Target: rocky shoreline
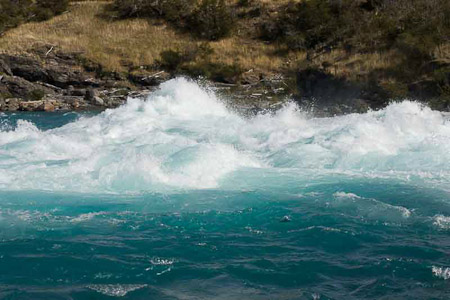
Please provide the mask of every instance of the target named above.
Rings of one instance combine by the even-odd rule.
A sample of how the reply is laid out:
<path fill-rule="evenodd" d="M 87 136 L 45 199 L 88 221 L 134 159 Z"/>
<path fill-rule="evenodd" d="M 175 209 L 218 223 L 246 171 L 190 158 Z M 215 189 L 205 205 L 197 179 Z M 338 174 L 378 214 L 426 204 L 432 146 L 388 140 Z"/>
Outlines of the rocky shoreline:
<path fill-rule="evenodd" d="M 33 52 L 36 55 L 22 55 L 0 54 L 0 111 L 8 112 L 21 111 L 44 111 L 48 112 L 60 110 L 70 111 L 75 110 L 100 110 L 117 107 L 125 103 L 128 97 L 143 98 L 157 88 L 161 84 L 177 75 L 159 71 L 148 74 L 125 76 L 121 74 L 99 72 L 98 66 L 92 66 L 89 62 L 83 61 L 79 54 L 61 53 L 63 52 L 41 50 Z M 247 84 L 220 83 L 208 82 L 206 85 L 226 96 L 233 95 L 233 104 L 243 109 L 254 110 L 267 109 L 279 104 L 288 98 L 289 92 L 281 76 L 265 79 L 257 78 L 253 80 L 247 79 Z"/>
<path fill-rule="evenodd" d="M 161 73 L 155 77 L 151 86 L 144 85 L 132 86 L 127 81 L 109 76 L 99 76 L 93 71 L 88 71 L 80 66 L 78 54 L 71 54 L 56 52 L 46 52 L 40 51 L 34 56 L 0 54 L 0 111 L 44 111 L 67 110 L 87 110 L 111 108 L 116 107 L 124 103 L 128 96 L 138 97 L 147 94 L 160 83 L 168 78 L 161 75 L 168 75 Z"/>
<path fill-rule="evenodd" d="M 36 51 L 31 55 L 0 53 L 0 111 L 8 112 L 21 111 L 67 111 L 100 110 L 117 107 L 125 103 L 128 97 L 143 98 L 156 89 L 162 83 L 176 76 L 165 71 L 142 72 L 139 76 L 132 72 L 127 75 L 111 72 L 103 72 L 100 66 L 87 61 L 79 53 L 65 53 L 44 48 Z M 215 90 L 226 99 L 230 100 L 230 105 L 247 113 L 279 108 L 288 100 L 295 100 L 300 107 L 318 116 L 330 116 L 365 112 L 369 109 L 378 109 L 388 104 L 389 96 L 381 89 L 370 87 L 353 85 L 341 79 L 337 79 L 317 70 L 298 72 L 294 87 L 288 84 L 282 75 L 266 76 L 248 73 L 239 82 L 217 83 L 207 82 L 207 86 Z M 449 111 L 450 107 L 443 107 L 442 111 Z"/>

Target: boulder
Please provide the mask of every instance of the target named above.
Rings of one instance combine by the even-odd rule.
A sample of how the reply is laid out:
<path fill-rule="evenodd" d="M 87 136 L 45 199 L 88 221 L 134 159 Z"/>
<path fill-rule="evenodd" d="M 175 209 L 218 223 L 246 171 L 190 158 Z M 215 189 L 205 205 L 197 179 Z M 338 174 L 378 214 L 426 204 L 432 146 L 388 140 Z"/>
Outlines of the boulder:
<path fill-rule="evenodd" d="M 25 111 L 35 111 L 39 110 L 38 108 L 42 106 L 44 103 L 44 101 L 23 101 L 19 103 L 20 110 Z"/>
<path fill-rule="evenodd" d="M 329 74 L 322 70 L 313 68 L 308 68 L 297 73 L 297 84 L 301 97 L 313 98 L 324 101 L 332 101 L 334 102 L 339 100 L 360 98 L 361 88 L 333 75 Z"/>
<path fill-rule="evenodd" d="M 20 101 L 21 103 L 22 99 L 16 98 L 9 98 L 4 101 L 4 106 L 6 107 L 2 110 L 7 111 L 15 111 L 19 110 L 20 106 Z"/>
<path fill-rule="evenodd" d="M 248 70 L 250 71 L 244 72 L 241 76 L 241 83 L 245 85 L 254 85 L 260 82 L 263 77 L 263 75 L 253 70 Z"/>
<path fill-rule="evenodd" d="M 48 74 L 48 80 L 47 82 L 61 88 L 66 88 L 70 85 L 75 86 L 81 86 L 85 85 L 86 77 L 79 71 L 63 65 L 56 65 L 54 66 L 47 66 L 46 71 Z"/>
<path fill-rule="evenodd" d="M 13 75 L 11 70 L 8 65 L 1 57 L 0 59 L 0 75 L 7 75 L 11 76 Z"/>
<path fill-rule="evenodd" d="M 70 65 L 63 63 L 59 63 L 55 60 L 51 60 L 47 62 L 43 62 L 37 58 L 29 56 L 11 55 L 2 54 L 0 57 L 0 61 L 3 61 L 10 71 L 10 75 L 21 77 L 31 82 L 35 82 L 39 81 L 54 85 L 60 88 L 66 88 L 70 85 L 79 86 L 84 86 L 85 84 L 86 78 L 82 72 Z"/>
<path fill-rule="evenodd" d="M 297 85 L 299 97 L 298 101 L 300 105 L 314 107 L 316 112 L 322 111 L 326 115 L 337 115 L 351 113 L 359 113 L 366 112 L 368 108 L 378 108 L 384 106 L 389 99 L 389 94 L 376 82 L 358 83 L 334 76 L 321 69 L 312 68 L 308 68 L 297 72 Z"/>
<path fill-rule="evenodd" d="M 94 96 L 93 100 L 92 101 L 93 104 L 99 106 L 104 106 L 105 103 L 103 99 L 97 96 Z"/>
<path fill-rule="evenodd" d="M 86 90 L 82 89 L 74 89 L 70 91 L 69 95 L 72 96 L 85 96 L 86 94 Z"/>
<path fill-rule="evenodd" d="M 39 84 L 30 82 L 20 77 L 14 76 L 3 76 L 3 77 L 0 83 L 0 91 L 6 92 L 13 97 L 27 99 L 31 98 L 36 97 L 37 91 L 39 91 L 39 94 L 51 94 L 55 92 L 51 89 Z"/>
<path fill-rule="evenodd" d="M 85 91 L 84 99 L 89 102 L 92 102 L 97 95 L 97 94 L 96 90 L 95 90 L 91 88 Z"/>
<path fill-rule="evenodd" d="M 52 102 L 48 101 L 43 101 L 43 102 L 38 108 L 39 111 L 51 112 L 55 110 L 55 106 Z"/>
<path fill-rule="evenodd" d="M 410 97 L 417 99 L 425 100 L 427 99 L 436 98 L 440 96 L 440 89 L 439 85 L 436 81 L 432 80 L 420 80 L 422 81 L 417 81 L 412 83 L 408 86 L 408 90 Z"/>
<path fill-rule="evenodd" d="M 4 61 L 9 67 L 11 71 L 12 75 L 16 76 L 21 77 L 29 81 L 35 82 L 36 81 L 48 82 L 49 77 L 42 64 L 37 60 L 33 58 L 24 56 L 8 55 L 5 54 L 0 56 L 0 59 Z"/>

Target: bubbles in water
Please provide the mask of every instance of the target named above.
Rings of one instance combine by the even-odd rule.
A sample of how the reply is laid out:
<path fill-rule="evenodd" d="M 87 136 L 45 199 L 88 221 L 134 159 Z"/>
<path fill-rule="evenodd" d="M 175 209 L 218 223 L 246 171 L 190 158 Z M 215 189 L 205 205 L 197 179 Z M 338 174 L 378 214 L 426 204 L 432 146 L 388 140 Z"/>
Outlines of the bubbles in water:
<path fill-rule="evenodd" d="M 168 266 L 173 265 L 175 261 L 172 259 L 165 259 L 157 257 L 155 257 L 150 260 L 150 261 L 152 265 L 159 266 Z"/>
<path fill-rule="evenodd" d="M 141 289 L 147 286 L 146 284 L 114 284 L 116 285 L 110 284 L 94 284 L 86 286 L 90 289 L 105 295 L 112 297 L 123 297 L 127 295 L 129 293 L 136 290 Z"/>
<path fill-rule="evenodd" d="M 442 215 L 437 215 L 432 219 L 434 220 L 433 225 L 434 225 L 441 229 L 450 229 L 450 217 Z"/>
<path fill-rule="evenodd" d="M 437 277 L 445 280 L 450 279 L 450 268 L 446 268 L 433 266 L 432 269 L 433 275 Z"/>
<path fill-rule="evenodd" d="M 76 217 L 71 219 L 71 222 L 74 223 L 78 223 L 87 221 L 91 220 L 97 216 L 105 215 L 107 213 L 105 212 L 92 212 L 90 213 L 82 214 Z"/>

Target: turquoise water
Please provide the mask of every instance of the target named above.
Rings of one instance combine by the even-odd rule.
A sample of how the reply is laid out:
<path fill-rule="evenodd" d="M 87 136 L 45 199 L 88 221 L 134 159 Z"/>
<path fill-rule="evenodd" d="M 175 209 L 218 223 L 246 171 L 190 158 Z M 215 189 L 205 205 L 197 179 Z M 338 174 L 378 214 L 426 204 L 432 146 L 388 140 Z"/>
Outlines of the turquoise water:
<path fill-rule="evenodd" d="M 448 116 L 409 101 L 393 104 L 381 111 L 330 118 L 315 118 L 289 104 L 277 112 L 266 112 L 250 118 L 235 113 L 212 93 L 185 79 L 177 79 L 166 83 L 145 101 L 131 99 L 125 106 L 98 114 L 60 113 L 45 114 L 31 113 L 0 114 L 0 299 L 204 299 L 448 299 L 450 294 L 450 121 Z"/>

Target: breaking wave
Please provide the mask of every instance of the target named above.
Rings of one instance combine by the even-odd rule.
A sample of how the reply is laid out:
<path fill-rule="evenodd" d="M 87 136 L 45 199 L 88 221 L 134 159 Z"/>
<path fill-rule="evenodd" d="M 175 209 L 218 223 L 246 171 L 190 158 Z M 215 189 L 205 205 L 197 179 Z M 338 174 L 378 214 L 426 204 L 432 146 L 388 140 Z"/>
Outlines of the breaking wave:
<path fill-rule="evenodd" d="M 14 128 L 2 126 L 0 133 L 0 190 L 36 190 L 90 192 L 136 192 L 184 189 L 237 188 L 261 188 L 269 184 L 281 187 L 286 180 L 303 182 L 336 174 L 347 176 L 391 178 L 447 185 L 450 177 L 450 120 L 441 113 L 415 102 L 406 101 L 392 104 L 382 110 L 329 118 L 314 118 L 298 109 L 295 104 L 289 103 L 276 112 L 261 113 L 251 118 L 246 118 L 226 107 L 215 94 L 186 79 L 178 78 L 165 83 L 145 101 L 130 98 L 127 104 L 92 117 L 84 117 L 61 127 L 44 131 L 27 121 L 19 121 Z"/>

